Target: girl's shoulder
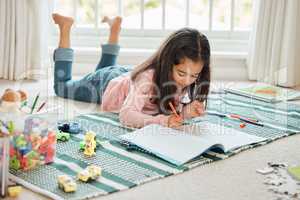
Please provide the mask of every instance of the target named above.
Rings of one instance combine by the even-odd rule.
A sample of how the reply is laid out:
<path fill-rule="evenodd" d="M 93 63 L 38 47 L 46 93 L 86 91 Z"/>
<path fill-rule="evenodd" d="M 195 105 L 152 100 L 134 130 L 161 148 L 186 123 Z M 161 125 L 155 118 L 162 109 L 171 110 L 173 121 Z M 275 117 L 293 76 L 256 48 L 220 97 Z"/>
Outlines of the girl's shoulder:
<path fill-rule="evenodd" d="M 154 70 L 153 69 L 150 69 L 146 70 L 137 75 L 135 79 L 134 79 L 132 83 L 133 83 L 134 88 L 140 91 L 144 94 L 151 94 L 153 91 L 154 84 L 153 81 Z"/>
<path fill-rule="evenodd" d="M 139 73 L 134 81 L 137 82 L 145 81 L 147 82 L 151 81 L 152 82 L 154 74 L 154 69 L 149 69 L 144 71 L 140 73 Z"/>

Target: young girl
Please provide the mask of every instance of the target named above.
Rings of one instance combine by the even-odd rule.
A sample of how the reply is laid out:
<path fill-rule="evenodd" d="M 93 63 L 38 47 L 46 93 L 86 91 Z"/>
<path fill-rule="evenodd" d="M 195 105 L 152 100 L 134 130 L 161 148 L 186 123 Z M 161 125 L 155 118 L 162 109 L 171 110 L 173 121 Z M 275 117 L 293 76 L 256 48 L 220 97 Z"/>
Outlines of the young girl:
<path fill-rule="evenodd" d="M 96 68 L 95 72 L 89 74 L 80 80 L 72 80 L 71 73 L 73 58 L 73 51 L 70 47 L 70 32 L 73 22 L 72 18 L 62 16 L 57 14 L 53 14 L 54 22 L 59 25 L 60 33 L 60 39 L 59 46 L 54 53 L 55 68 L 54 75 L 54 87 L 55 93 L 59 96 L 87 102 L 93 102 L 101 104 L 101 110 L 104 111 L 119 113 L 120 121 L 125 125 L 133 127 L 142 127 L 148 124 L 155 123 L 170 127 L 177 127 L 183 124 L 183 120 L 200 116 L 204 113 L 210 82 L 210 46 L 207 38 L 196 30 L 189 28 L 184 28 L 177 31 L 170 35 L 153 56 L 141 64 L 137 66 L 131 72 L 128 68 L 116 65 L 116 60 L 120 49 L 118 42 L 122 19 L 119 17 L 112 19 L 106 17 L 102 20 L 110 25 L 110 32 L 108 44 L 102 45 L 102 55 L 99 63 Z M 177 113 L 171 112 L 170 103 L 174 106 Z"/>

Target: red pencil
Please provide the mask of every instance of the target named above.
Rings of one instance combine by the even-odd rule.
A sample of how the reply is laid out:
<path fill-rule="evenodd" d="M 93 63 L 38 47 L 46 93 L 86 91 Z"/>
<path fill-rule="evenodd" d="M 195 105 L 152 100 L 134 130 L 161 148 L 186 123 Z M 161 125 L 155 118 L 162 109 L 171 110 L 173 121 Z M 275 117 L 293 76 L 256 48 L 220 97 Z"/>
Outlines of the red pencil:
<path fill-rule="evenodd" d="M 180 118 L 180 117 L 177 113 L 172 103 L 170 102 L 169 101 L 169 105 L 172 111 L 176 116 L 176 117 Z"/>
<path fill-rule="evenodd" d="M 46 102 L 44 102 L 44 104 L 43 102 L 39 108 L 38 108 L 37 112 L 38 112 L 45 106 Z"/>

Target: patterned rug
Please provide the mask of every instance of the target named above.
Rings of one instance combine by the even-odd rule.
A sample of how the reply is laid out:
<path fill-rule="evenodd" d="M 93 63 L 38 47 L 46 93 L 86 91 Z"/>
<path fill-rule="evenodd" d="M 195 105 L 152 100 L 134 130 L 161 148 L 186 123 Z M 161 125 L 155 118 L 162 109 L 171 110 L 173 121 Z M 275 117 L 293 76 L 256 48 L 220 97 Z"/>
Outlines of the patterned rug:
<path fill-rule="evenodd" d="M 239 121 L 212 115 L 193 119 L 191 122 L 196 124 L 201 121 L 207 121 L 242 131 L 249 134 L 268 138 L 267 142 L 247 146 L 226 154 L 214 151 L 209 151 L 201 156 L 182 166 L 177 167 L 154 156 L 137 151 L 127 151 L 126 148 L 118 143 L 118 136 L 134 131 L 121 125 L 116 114 L 108 113 L 95 113 L 79 116 L 73 120 L 78 122 L 87 130 L 91 130 L 97 133 L 97 137 L 107 140 L 103 147 L 96 151 L 96 156 L 89 158 L 85 157 L 79 149 L 79 142 L 83 139 L 83 135 L 73 135 L 68 142 L 58 142 L 55 162 L 49 165 L 42 166 L 27 172 L 11 170 L 11 178 L 34 191 L 41 193 L 53 199 L 67 199 L 71 200 L 91 198 L 131 188 L 147 182 L 183 172 L 195 167 L 232 156 L 244 150 L 266 144 L 280 138 L 300 132 L 300 106 L 293 104 L 280 103 L 276 104 L 270 104 L 231 94 L 222 95 L 211 95 L 209 99 L 208 110 L 220 113 L 232 113 L 254 118 L 258 119 L 264 123 L 264 127 L 249 124 L 241 130 Z M 101 166 L 103 173 L 101 178 L 95 182 L 84 183 L 77 181 L 77 191 L 73 193 L 65 193 L 57 187 L 57 175 L 66 174 L 75 178 L 77 173 L 90 164 L 95 164 Z"/>

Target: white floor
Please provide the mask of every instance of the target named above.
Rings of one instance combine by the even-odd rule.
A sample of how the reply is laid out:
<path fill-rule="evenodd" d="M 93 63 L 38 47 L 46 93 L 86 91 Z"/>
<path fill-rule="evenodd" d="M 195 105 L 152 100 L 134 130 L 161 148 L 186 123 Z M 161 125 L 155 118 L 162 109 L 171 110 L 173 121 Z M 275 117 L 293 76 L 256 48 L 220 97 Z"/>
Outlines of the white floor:
<path fill-rule="evenodd" d="M 260 200 L 275 199 L 273 193 L 269 192 L 267 186 L 263 184 L 264 178 L 263 176 L 255 172 L 256 169 L 265 167 L 268 162 L 285 162 L 289 164 L 300 164 L 300 134 L 279 140 L 267 145 L 243 152 L 226 160 L 216 162 L 199 167 L 182 174 L 151 182 L 126 191 L 116 193 L 95 199 L 112 200 L 128 199 L 133 200 L 147 199 L 151 200 L 156 199 L 165 199 L 176 200 L 183 199 L 196 200 L 203 199 L 207 200 L 226 199 L 239 199 Z M 79 114 L 97 110 L 98 106 L 63 99 L 55 97 L 52 87 L 52 80 L 35 82 L 31 81 L 15 82 L 0 80 L 0 95 L 7 88 L 23 89 L 27 91 L 31 97 L 40 92 L 43 100 L 47 99 L 49 103 L 62 106 L 58 113 L 58 118 L 70 118 Z M 24 189 L 23 193 L 16 199 L 49 199 L 40 195 Z M 219 82 L 215 85 L 222 86 L 225 84 L 233 84 L 226 82 Z"/>

